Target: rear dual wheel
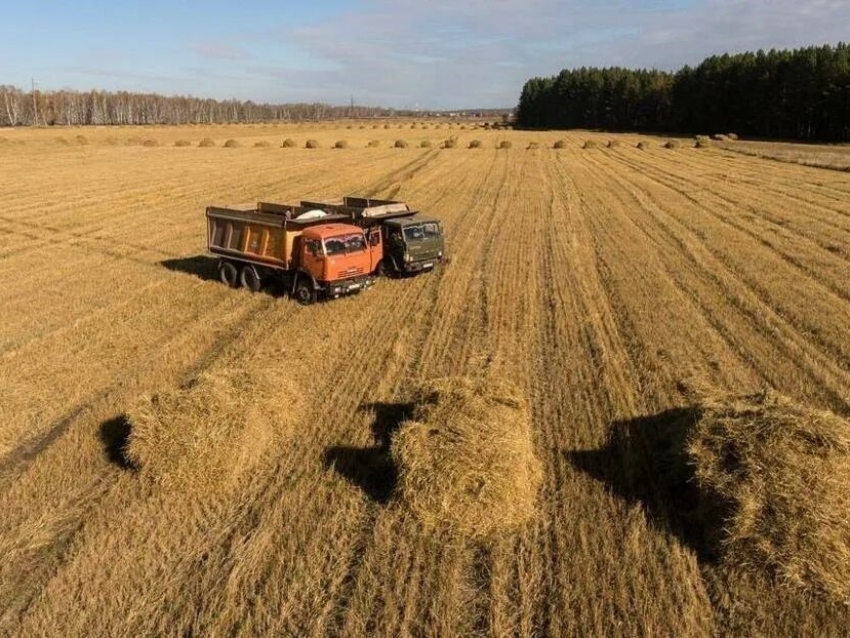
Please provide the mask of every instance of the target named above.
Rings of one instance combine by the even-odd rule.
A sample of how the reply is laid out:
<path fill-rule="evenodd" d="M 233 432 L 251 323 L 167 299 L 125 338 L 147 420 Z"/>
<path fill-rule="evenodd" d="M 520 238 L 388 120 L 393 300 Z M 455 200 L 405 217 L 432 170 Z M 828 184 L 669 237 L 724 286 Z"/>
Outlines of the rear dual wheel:
<path fill-rule="evenodd" d="M 239 274 L 236 266 L 231 261 L 221 261 L 218 266 L 218 275 L 221 282 L 232 288 L 236 288 L 239 286 L 240 282 Z"/>
<path fill-rule="evenodd" d="M 241 268 L 240 279 L 241 285 L 252 292 L 258 292 L 262 287 L 262 279 L 255 268 L 250 265 L 246 265 Z"/>

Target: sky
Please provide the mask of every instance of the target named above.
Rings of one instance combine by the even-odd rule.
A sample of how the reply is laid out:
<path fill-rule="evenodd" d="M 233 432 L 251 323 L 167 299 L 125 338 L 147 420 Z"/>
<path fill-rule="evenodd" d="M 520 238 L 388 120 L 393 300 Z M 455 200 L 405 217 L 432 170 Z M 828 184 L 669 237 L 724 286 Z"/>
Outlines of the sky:
<path fill-rule="evenodd" d="M 502 108 L 515 106 L 524 82 L 531 77 L 554 75 L 564 68 L 619 65 L 673 70 L 717 53 L 834 43 L 850 40 L 850 0 L 599 0 L 595 3 L 560 0 L 315 0 L 311 2 L 164 0 L 97 2 L 90 0 L 25 2 L 0 0 L 0 83 L 28 89 L 33 79 L 38 89 L 121 90 L 269 102 L 321 102 L 424 109 Z"/>

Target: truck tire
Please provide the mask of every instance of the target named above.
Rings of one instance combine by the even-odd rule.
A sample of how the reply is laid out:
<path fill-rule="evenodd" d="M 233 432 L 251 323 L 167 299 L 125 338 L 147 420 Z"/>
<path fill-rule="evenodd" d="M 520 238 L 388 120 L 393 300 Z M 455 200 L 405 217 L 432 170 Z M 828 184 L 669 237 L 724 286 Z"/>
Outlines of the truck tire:
<path fill-rule="evenodd" d="M 315 302 L 317 298 L 317 295 L 309 278 L 305 277 L 299 277 L 295 287 L 294 297 L 302 305 L 309 305 Z"/>
<path fill-rule="evenodd" d="M 381 259 L 378 263 L 373 274 L 377 277 L 382 277 L 387 276 L 387 269 L 385 260 Z"/>
<path fill-rule="evenodd" d="M 258 292 L 262 287 L 262 280 L 255 267 L 249 264 L 247 264 L 242 267 L 240 274 L 240 282 L 243 287 L 253 292 Z"/>
<path fill-rule="evenodd" d="M 220 261 L 218 268 L 218 273 L 220 281 L 231 288 L 238 288 L 239 284 L 239 274 L 235 265 L 229 261 Z"/>

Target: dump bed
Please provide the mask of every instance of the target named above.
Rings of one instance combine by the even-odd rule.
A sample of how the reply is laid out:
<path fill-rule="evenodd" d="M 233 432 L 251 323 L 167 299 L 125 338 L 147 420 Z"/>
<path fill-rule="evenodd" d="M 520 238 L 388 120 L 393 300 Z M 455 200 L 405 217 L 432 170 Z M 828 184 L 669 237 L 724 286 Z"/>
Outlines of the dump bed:
<path fill-rule="evenodd" d="M 296 240 L 306 228 L 314 225 L 348 221 L 349 217 L 340 215 L 326 215 L 319 217 L 299 220 L 297 216 L 312 212 L 308 207 L 260 202 L 256 204 L 229 206 L 211 206 L 206 208 L 208 247 L 209 253 L 284 269 L 293 269 L 293 252 Z"/>
<path fill-rule="evenodd" d="M 401 201 L 363 198 L 347 196 L 337 200 L 310 202 L 312 201 L 302 201 L 301 206 L 305 208 L 312 208 L 324 210 L 330 213 L 344 215 L 354 222 L 373 220 L 378 221 L 415 215 L 416 211 L 411 209 L 406 203 Z"/>

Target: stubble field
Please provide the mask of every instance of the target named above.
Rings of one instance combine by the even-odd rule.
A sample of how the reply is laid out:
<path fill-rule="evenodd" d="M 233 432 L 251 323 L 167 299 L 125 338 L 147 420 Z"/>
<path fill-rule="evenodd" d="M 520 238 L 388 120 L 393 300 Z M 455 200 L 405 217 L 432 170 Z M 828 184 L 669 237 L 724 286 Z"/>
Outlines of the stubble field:
<path fill-rule="evenodd" d="M 716 562 L 678 514 L 678 498 L 653 481 L 651 424 L 692 401 L 691 387 L 740 392 L 770 387 L 810 405 L 850 414 L 850 175 L 741 155 L 718 148 L 665 150 L 657 139 L 623 135 L 614 149 L 602 134 L 521 132 L 368 124 L 199 128 L 3 131 L 0 162 L 0 635 L 576 636 L 846 635 L 849 608 L 786 588 L 753 571 Z M 358 296 L 304 308 L 281 296 L 229 289 L 217 282 L 205 252 L 204 206 L 213 203 L 321 199 L 344 194 L 399 198 L 443 220 L 451 262 L 433 273 L 411 279 L 385 280 Z M 528 397 L 534 450 L 544 466 L 536 517 L 520 531 L 481 543 L 425 528 L 393 499 L 393 471 L 381 442 L 404 415 L 410 384 L 450 374 L 508 380 Z M 226 479 L 151 482 L 121 454 L 131 427 L 126 416 L 143 396 L 173 391 L 204 376 L 239 379 L 240 406 L 261 400 L 291 407 L 281 431 L 232 450 Z M 632 444 L 615 450 L 608 444 L 613 430 L 628 430 Z M 251 380 L 265 378 L 261 398 Z M 438 148 L 451 135 L 458 147 Z M 205 136 L 217 146 L 197 148 Z"/>

